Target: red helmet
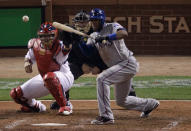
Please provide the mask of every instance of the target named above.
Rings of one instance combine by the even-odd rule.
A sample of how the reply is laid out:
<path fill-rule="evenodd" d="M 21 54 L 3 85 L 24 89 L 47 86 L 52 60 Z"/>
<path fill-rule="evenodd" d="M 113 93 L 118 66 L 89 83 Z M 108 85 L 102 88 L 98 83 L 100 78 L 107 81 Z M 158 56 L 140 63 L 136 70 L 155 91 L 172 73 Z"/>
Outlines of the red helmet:
<path fill-rule="evenodd" d="M 57 39 L 58 31 L 55 27 L 52 26 L 52 23 L 46 22 L 42 24 L 41 24 L 40 28 L 37 34 L 38 34 L 38 36 L 41 41 L 43 46 L 45 47 L 43 48 L 50 48 L 48 49 L 52 48 L 52 46 L 53 42 Z"/>

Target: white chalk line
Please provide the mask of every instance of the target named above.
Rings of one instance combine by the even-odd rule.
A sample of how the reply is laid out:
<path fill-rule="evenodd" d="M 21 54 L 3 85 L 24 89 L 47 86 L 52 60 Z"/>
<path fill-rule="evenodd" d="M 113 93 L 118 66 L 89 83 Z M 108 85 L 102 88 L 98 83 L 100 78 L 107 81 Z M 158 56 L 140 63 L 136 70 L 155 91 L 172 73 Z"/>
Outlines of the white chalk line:
<path fill-rule="evenodd" d="M 162 128 L 161 130 L 170 130 L 178 125 L 180 123 L 177 121 L 172 121 L 174 122 L 170 122 L 167 126 Z"/>
<path fill-rule="evenodd" d="M 45 127 L 50 126 L 66 126 L 68 124 L 55 123 L 40 123 L 38 124 L 30 124 L 33 126 L 47 126 Z"/>
<path fill-rule="evenodd" d="M 28 120 L 26 119 L 22 120 L 17 120 L 5 126 L 6 129 L 13 129 L 17 126 L 20 125 L 26 121 Z"/>
<path fill-rule="evenodd" d="M 22 120 L 18 120 L 6 126 L 5 127 L 5 128 L 10 129 L 12 129 L 17 126 L 20 125 L 26 121 L 26 119 Z M 30 125 L 37 126 L 65 126 L 68 124 L 53 123 L 42 123 L 40 124 L 32 124 Z M 169 123 L 166 127 L 162 128 L 162 130 L 170 130 L 176 126 L 178 125 L 178 121 L 174 121 L 174 122 Z M 162 101 L 178 101 L 191 102 L 191 100 L 159 100 Z M 98 101 L 96 100 L 70 100 L 73 101 Z M 83 124 L 81 124 L 76 127 L 80 127 L 83 128 Z M 0 101 L 1 102 L 14 102 L 12 101 Z M 52 100 L 40 100 L 43 101 L 54 101 Z M 114 101 L 116 100 L 112 100 L 110 101 Z"/>

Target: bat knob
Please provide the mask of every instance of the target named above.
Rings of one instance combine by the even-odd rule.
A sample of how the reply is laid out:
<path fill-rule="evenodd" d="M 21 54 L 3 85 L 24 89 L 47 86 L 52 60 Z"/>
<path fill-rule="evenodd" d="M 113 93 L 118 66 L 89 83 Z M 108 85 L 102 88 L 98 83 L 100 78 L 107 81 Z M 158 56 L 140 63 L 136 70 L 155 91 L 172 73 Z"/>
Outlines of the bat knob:
<path fill-rule="evenodd" d="M 103 40 L 102 43 L 105 44 L 108 42 L 105 40 Z"/>

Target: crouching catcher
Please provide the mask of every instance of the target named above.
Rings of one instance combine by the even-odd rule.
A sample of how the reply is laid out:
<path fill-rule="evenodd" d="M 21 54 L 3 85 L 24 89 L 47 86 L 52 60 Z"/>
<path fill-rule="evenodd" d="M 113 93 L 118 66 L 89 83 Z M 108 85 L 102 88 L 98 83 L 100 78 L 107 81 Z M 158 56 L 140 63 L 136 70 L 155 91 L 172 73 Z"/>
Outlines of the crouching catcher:
<path fill-rule="evenodd" d="M 73 84 L 74 78 L 69 68 L 67 60 L 70 49 L 66 50 L 66 48 L 70 43 L 64 43 L 58 40 L 57 36 L 58 32 L 57 29 L 52 26 L 52 23 L 45 22 L 41 26 L 38 32 L 38 38 L 34 38 L 28 41 L 28 47 L 29 49 L 25 57 L 25 61 L 24 68 L 27 73 L 32 73 L 32 65 L 36 62 L 39 74 L 18 87 L 11 90 L 10 95 L 15 102 L 21 105 L 21 111 L 28 112 L 41 112 L 46 111 L 46 106 L 42 103 L 35 99 L 48 95 L 50 92 L 60 106 L 59 114 L 68 115 L 72 113 L 71 107 L 67 105 L 67 101 L 66 99 L 65 92 L 69 90 Z"/>

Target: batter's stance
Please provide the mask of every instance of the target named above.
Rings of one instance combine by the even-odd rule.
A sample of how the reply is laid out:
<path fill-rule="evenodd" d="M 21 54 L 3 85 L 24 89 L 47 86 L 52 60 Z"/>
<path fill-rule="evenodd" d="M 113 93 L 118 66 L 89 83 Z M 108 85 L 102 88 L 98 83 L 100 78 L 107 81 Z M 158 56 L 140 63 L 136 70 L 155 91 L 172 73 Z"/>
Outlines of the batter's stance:
<path fill-rule="evenodd" d="M 63 31 L 61 31 L 59 35 L 59 39 L 63 41 L 63 43 L 72 43 L 72 47 L 70 53 L 68 57 L 69 66 L 71 71 L 74 76 L 75 81 L 77 79 L 84 74 L 92 72 L 92 74 L 98 74 L 104 70 L 108 68 L 105 64 L 100 57 L 99 52 L 98 52 L 96 47 L 95 46 L 91 46 L 91 49 L 86 46 L 87 39 L 77 35 L 71 34 L 70 36 L 70 33 Z M 74 26 L 73 28 L 77 29 L 77 30 L 87 34 L 90 35 L 93 31 L 93 29 L 92 29 L 89 17 L 91 17 L 83 10 L 80 11 L 80 12 L 76 14 L 73 20 Z M 50 109 L 59 109 L 59 105 L 55 102 L 54 102 L 50 105 Z M 67 101 L 67 105 L 70 105 L 72 108 L 72 104 L 69 100 L 69 91 L 67 91 L 66 94 Z M 136 96 L 136 94 L 134 88 L 131 88 L 130 91 L 129 95 L 132 96 Z"/>
<path fill-rule="evenodd" d="M 58 33 L 57 29 L 53 27 L 51 23 L 46 22 L 42 24 L 38 32 L 38 38 L 31 39 L 28 43 L 29 50 L 25 57 L 25 62 L 24 66 L 27 73 L 32 73 L 32 66 L 36 61 L 38 69 L 40 74 L 34 77 L 26 82 L 20 86 L 11 90 L 10 95 L 16 103 L 21 104 L 21 110 L 29 112 L 32 111 L 37 112 L 41 112 L 46 111 L 46 106 L 39 101 L 34 99 L 47 95 L 51 93 L 56 100 L 60 107 L 59 114 L 68 115 L 72 113 L 70 106 L 66 106 L 65 92 L 70 89 L 73 83 L 74 79 L 67 62 L 68 54 L 69 52 L 65 50 L 62 42 L 57 39 L 57 35 Z M 63 43 L 66 44 L 68 43 Z"/>
<path fill-rule="evenodd" d="M 133 54 L 126 46 L 123 38 L 127 37 L 127 32 L 120 24 L 116 23 L 105 23 L 105 15 L 103 10 L 96 8 L 91 10 L 90 15 L 90 20 L 92 21 L 94 32 L 90 35 L 96 40 L 89 38 L 87 44 L 87 45 L 92 46 L 90 45 L 95 44 L 103 61 L 109 68 L 100 73 L 97 78 L 97 95 L 99 111 L 99 115 L 96 119 L 91 121 L 91 124 L 114 124 L 114 117 L 110 105 L 110 85 L 114 84 L 115 92 L 115 96 L 117 105 L 132 110 L 136 110 L 142 112 L 141 117 L 147 117 L 151 111 L 158 107 L 159 101 L 150 98 L 146 99 L 140 98 L 133 96 L 128 96 L 130 89 L 132 77 L 137 73 L 139 66 Z"/>

